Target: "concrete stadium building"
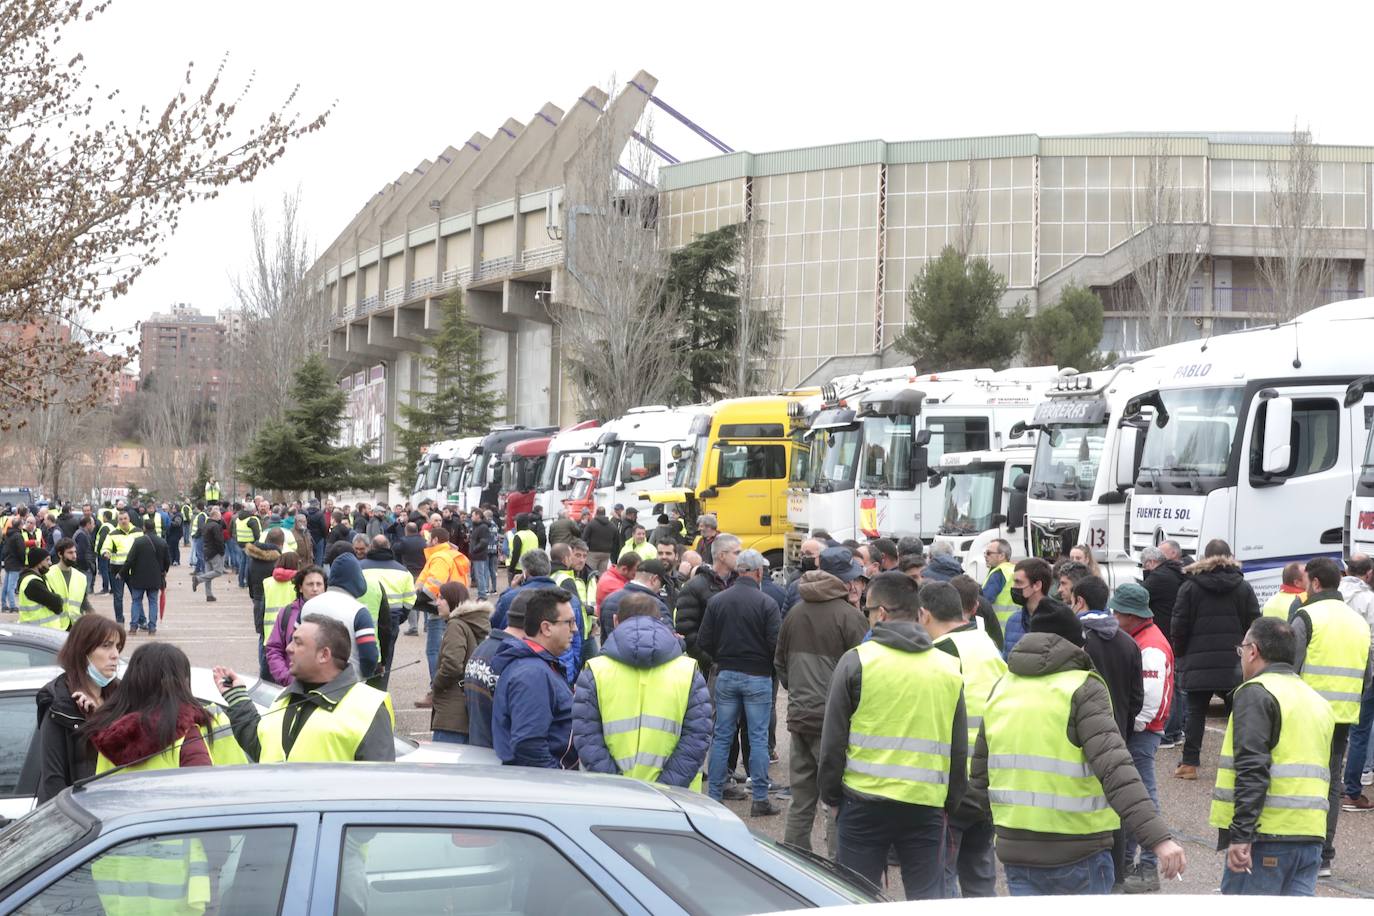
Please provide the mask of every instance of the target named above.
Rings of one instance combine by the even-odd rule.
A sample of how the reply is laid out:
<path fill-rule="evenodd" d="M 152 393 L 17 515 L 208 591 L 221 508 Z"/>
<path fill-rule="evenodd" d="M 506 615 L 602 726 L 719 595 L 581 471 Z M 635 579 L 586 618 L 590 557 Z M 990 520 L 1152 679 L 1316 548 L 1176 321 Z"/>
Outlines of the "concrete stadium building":
<path fill-rule="evenodd" d="M 739 152 L 660 168 L 660 233 L 665 245 L 681 246 L 698 234 L 749 218 L 760 222 L 763 239 L 753 286 L 781 309 L 784 332 L 775 379 L 782 384 L 823 381 L 845 372 L 910 361 L 890 348 L 907 321 L 906 292 L 925 264 L 961 235 L 971 212 L 972 254 L 983 255 L 1008 280 L 1007 307 L 1024 298 L 1033 307 L 1054 302 L 1067 283 L 1102 290 L 1108 308 L 1102 348 L 1123 351 L 1140 349 L 1139 313 L 1113 311 L 1114 291 L 1133 274 L 1128 242 L 1141 230 L 1141 195 L 1160 182 L 1147 182 L 1151 161 L 1169 163 L 1169 185 L 1202 228 L 1195 242 L 1206 253 L 1188 291 L 1186 331 L 1195 334 L 1226 330 L 1262 319 L 1272 298 L 1259 279 L 1257 260 L 1271 243 L 1269 164 L 1290 157 L 1289 134 L 1127 134 L 1069 137 L 1022 135 L 891 143 L 876 140 L 766 153 Z M 1371 209 L 1372 147 L 1314 146 L 1320 173 L 1321 206 L 1335 268 L 1321 298 L 1330 301 L 1363 295 L 1374 254 Z"/>
<path fill-rule="evenodd" d="M 327 353 L 353 399 L 353 438 L 381 438 L 381 456 L 391 457 L 396 402 L 433 385 L 421 372 L 418 357 L 438 326 L 439 304 L 451 290 L 462 289 L 469 318 L 480 326 L 483 349 L 509 404 L 509 421 L 530 425 L 570 422 L 576 415 L 576 400 L 563 378 L 553 314 L 566 289 L 561 211 L 565 175 L 599 124 L 625 145 L 652 97 L 657 80 L 642 70 L 612 99 L 598 87 L 588 87 L 566 110 L 548 102 L 524 122 L 510 118 L 489 136 L 480 132 L 405 172 L 374 195 L 318 259 L 311 272 L 312 283 L 333 316 Z"/>

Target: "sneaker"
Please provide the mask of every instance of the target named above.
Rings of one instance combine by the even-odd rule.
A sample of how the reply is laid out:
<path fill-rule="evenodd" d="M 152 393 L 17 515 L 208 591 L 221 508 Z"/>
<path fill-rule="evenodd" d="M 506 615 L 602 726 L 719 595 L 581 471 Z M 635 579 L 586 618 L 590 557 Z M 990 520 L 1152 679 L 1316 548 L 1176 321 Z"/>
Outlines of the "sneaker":
<path fill-rule="evenodd" d="M 1185 780 L 1196 781 L 1199 777 L 1198 766 L 1194 765 L 1180 764 L 1177 768 L 1174 775 L 1177 778 Z"/>
<path fill-rule="evenodd" d="M 193 572 L 191 579 L 193 593 L 198 591 L 199 581 L 199 577 Z"/>
<path fill-rule="evenodd" d="M 1124 882 L 1125 893 L 1130 894 L 1152 893 L 1160 891 L 1160 882 L 1157 868 L 1147 868 L 1142 866 L 1134 873 L 1127 876 Z"/>
<path fill-rule="evenodd" d="M 790 786 L 771 785 L 769 791 L 771 795 L 775 795 L 780 798 L 786 798 L 790 799 L 792 796 L 792 792 Z"/>
<path fill-rule="evenodd" d="M 1360 812 L 1374 810 L 1374 803 L 1362 793 L 1355 796 L 1344 795 L 1342 798 L 1341 809 L 1348 812 Z"/>
<path fill-rule="evenodd" d="M 207 595 L 206 600 L 208 602 L 216 602 L 217 598 L 212 595 Z"/>
<path fill-rule="evenodd" d="M 1159 746 L 1160 749 L 1170 749 L 1182 746 L 1184 740 L 1180 737 L 1164 737 Z"/>
<path fill-rule="evenodd" d="M 1331 861 L 1322 861 L 1319 867 L 1317 874 L 1318 878 L 1328 877 L 1332 877 L 1332 865 Z"/>
<path fill-rule="evenodd" d="M 1361 776 L 1361 784 L 1364 786 L 1374 785 L 1374 770 L 1363 770 Z"/>
<path fill-rule="evenodd" d="M 736 785 L 732 785 L 724 788 L 722 794 L 723 800 L 738 801 L 748 800 L 751 796 L 751 793 L 745 789 Z"/>
<path fill-rule="evenodd" d="M 772 750 L 769 754 L 770 763 L 777 763 L 780 761 L 780 757 L 776 750 Z"/>
<path fill-rule="evenodd" d="M 783 809 L 767 800 L 757 801 L 752 802 L 750 812 L 751 817 L 773 816 L 783 813 Z"/>
<path fill-rule="evenodd" d="M 419 635 L 419 629 L 409 629 L 404 631 L 404 635 L 411 636 L 415 636 Z"/>

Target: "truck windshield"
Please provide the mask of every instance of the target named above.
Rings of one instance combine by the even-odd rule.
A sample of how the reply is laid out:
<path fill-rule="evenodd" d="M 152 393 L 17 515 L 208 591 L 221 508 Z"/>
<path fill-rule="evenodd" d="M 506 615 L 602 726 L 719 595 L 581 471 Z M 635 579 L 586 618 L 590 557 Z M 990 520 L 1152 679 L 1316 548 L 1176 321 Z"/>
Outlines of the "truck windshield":
<path fill-rule="evenodd" d="M 491 463 L 489 453 L 483 452 L 476 456 L 471 475 L 468 479 L 470 486 L 484 487 L 488 482 L 488 468 Z"/>
<path fill-rule="evenodd" d="M 555 489 L 559 469 L 561 468 L 567 453 L 550 453 L 547 457 L 542 469 L 539 480 L 537 482 L 537 487 L 541 492 Z"/>
<path fill-rule="evenodd" d="M 432 458 L 425 464 L 424 484 L 423 489 L 435 489 L 438 485 L 442 462 L 437 458 Z"/>
<path fill-rule="evenodd" d="M 978 470 L 962 469 L 950 473 L 946 478 L 945 499 L 940 533 L 948 535 L 974 535 L 993 528 L 993 517 L 998 511 L 1000 470 L 992 468 Z"/>
<path fill-rule="evenodd" d="M 605 446 L 602 455 L 601 465 L 602 473 L 598 486 L 605 487 L 613 486 L 619 482 L 616 475 L 620 465 L 622 452 L 624 448 L 624 443 L 617 441 Z"/>
<path fill-rule="evenodd" d="M 673 488 L 695 488 L 704 475 L 704 467 L 708 451 L 708 437 L 700 434 L 690 449 L 685 449 L 677 466 L 673 483 Z"/>
<path fill-rule="evenodd" d="M 888 490 L 912 490 L 911 458 L 914 441 L 912 416 L 894 417 L 868 417 L 862 423 L 862 468 L 860 485 L 866 488 L 876 488 Z"/>
<path fill-rule="evenodd" d="M 863 434 L 861 427 L 857 426 L 828 430 L 817 433 L 813 441 L 813 470 L 812 488 L 824 492 L 853 489 L 855 483 L 859 452 Z"/>
<path fill-rule="evenodd" d="M 1106 422 L 1099 424 L 1071 426 L 1048 426 L 1038 438 L 1029 492 L 1031 498 L 1059 501 L 1085 501 L 1091 499 L 1106 438 L 1107 426 Z"/>
<path fill-rule="evenodd" d="M 1201 492 L 1213 489 L 1226 477 L 1243 397 L 1243 390 L 1239 387 L 1160 390 L 1159 395 L 1168 421 L 1161 427 L 1157 420 L 1148 427 L 1141 459 L 1141 477 L 1149 479 L 1158 487 L 1161 480 L 1186 485 Z"/>
<path fill-rule="evenodd" d="M 454 493 L 458 491 L 461 485 L 460 481 L 464 465 L 464 462 L 460 460 L 454 460 L 445 464 L 443 476 L 445 481 L 444 486 L 445 491 L 449 493 Z"/>
<path fill-rule="evenodd" d="M 792 454 L 789 472 L 788 486 L 792 488 L 805 488 L 811 485 L 810 470 L 811 439 L 807 434 L 808 430 L 800 428 L 792 430 Z"/>

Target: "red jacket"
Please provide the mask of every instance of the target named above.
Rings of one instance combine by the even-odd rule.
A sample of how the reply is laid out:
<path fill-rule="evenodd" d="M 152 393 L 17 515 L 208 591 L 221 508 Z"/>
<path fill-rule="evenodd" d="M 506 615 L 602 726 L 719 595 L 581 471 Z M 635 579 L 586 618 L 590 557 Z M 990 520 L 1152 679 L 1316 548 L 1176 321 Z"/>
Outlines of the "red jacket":
<path fill-rule="evenodd" d="M 606 598 L 626 585 L 627 580 L 621 576 L 618 567 L 613 564 L 607 567 L 606 573 L 599 578 L 596 595 L 596 602 L 598 607 L 602 605 Z"/>
<path fill-rule="evenodd" d="M 1141 712 L 1136 718 L 1134 730 L 1162 733 L 1170 714 L 1174 688 L 1174 655 L 1169 641 L 1152 621 L 1145 621 L 1143 626 L 1131 634 L 1140 649 L 1144 684 L 1144 702 Z"/>

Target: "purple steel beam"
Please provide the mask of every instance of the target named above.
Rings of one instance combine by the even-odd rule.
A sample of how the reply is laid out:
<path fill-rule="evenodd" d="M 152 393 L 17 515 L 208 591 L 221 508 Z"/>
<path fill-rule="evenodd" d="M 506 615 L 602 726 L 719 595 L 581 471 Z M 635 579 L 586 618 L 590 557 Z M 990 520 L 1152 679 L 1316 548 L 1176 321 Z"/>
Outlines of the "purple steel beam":
<path fill-rule="evenodd" d="M 634 81 L 630 81 L 630 84 L 648 96 L 652 102 L 719 150 L 726 153 L 731 153 L 735 151 L 660 98 L 648 92 L 645 88 Z"/>
<path fill-rule="evenodd" d="M 636 131 L 632 131 L 632 137 L 670 164 L 679 164 L 680 160 L 653 142 Z"/>

